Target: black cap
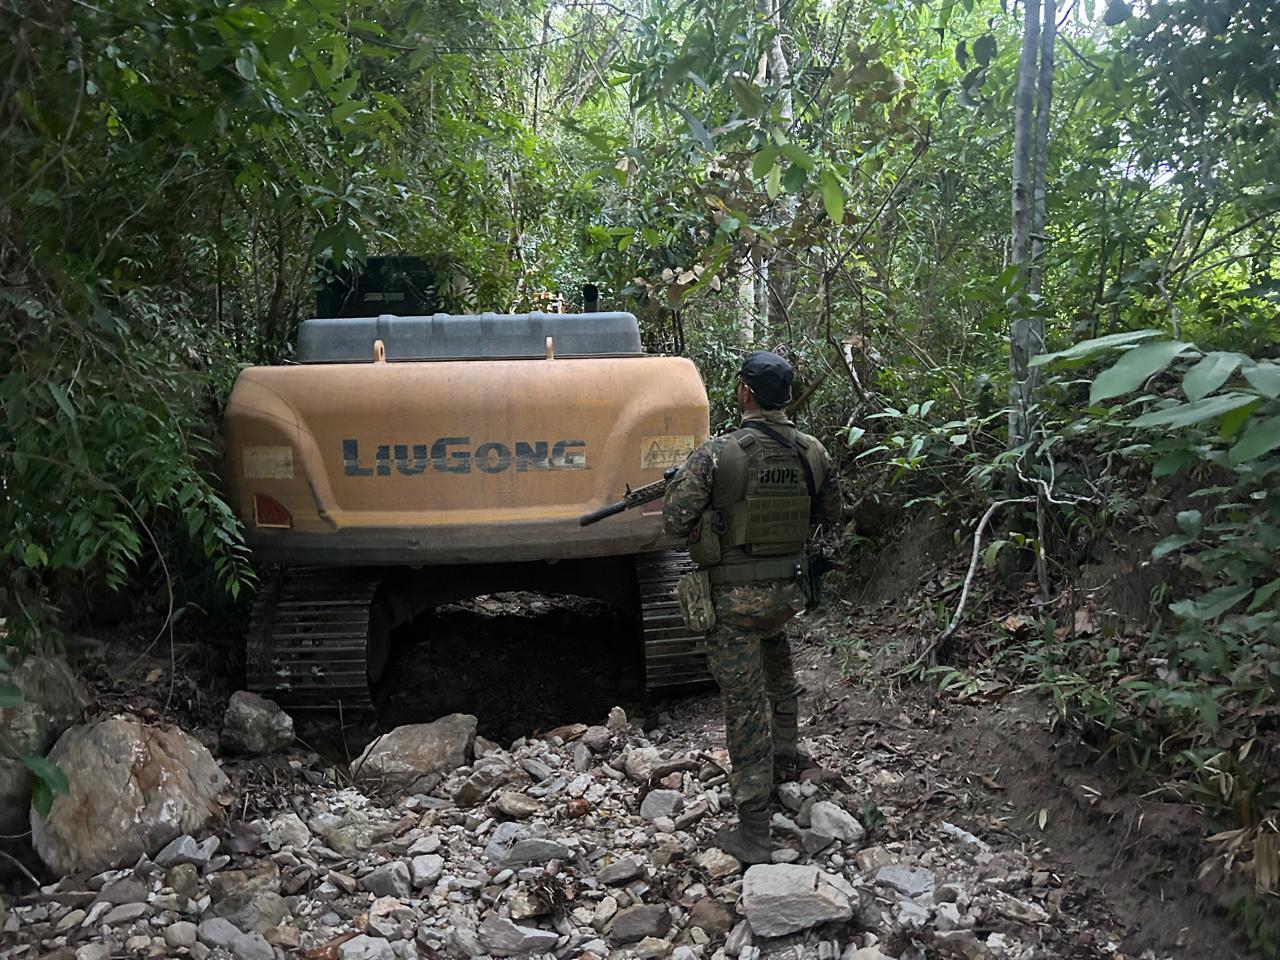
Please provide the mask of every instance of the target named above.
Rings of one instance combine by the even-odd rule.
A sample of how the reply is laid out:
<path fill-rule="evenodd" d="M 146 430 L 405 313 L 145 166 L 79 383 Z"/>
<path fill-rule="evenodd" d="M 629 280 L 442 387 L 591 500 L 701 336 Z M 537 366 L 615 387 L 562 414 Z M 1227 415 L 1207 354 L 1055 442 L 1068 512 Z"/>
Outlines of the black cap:
<path fill-rule="evenodd" d="M 763 409 L 781 409 L 791 398 L 791 390 L 794 379 L 794 370 L 789 362 L 777 354 L 766 351 L 755 351 L 746 356 L 737 375 L 751 390 Z"/>

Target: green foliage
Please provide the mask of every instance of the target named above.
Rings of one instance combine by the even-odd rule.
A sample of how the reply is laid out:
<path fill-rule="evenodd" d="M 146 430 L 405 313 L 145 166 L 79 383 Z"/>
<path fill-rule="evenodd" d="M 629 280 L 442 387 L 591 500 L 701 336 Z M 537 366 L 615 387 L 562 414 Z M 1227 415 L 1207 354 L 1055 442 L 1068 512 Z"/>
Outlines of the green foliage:
<path fill-rule="evenodd" d="M 69 793 L 69 782 L 63 770 L 46 758 L 26 753 L 23 745 L 10 742 L 7 736 L 0 732 L 0 753 L 10 759 L 21 761 L 32 775 L 32 795 L 31 804 L 42 816 L 48 814 L 55 793 Z M 7 678 L 0 681 L 0 708 L 17 708 L 24 700 L 23 692 L 17 684 Z M 13 667 L 8 657 L 0 651 L 0 675 L 10 673 Z"/>

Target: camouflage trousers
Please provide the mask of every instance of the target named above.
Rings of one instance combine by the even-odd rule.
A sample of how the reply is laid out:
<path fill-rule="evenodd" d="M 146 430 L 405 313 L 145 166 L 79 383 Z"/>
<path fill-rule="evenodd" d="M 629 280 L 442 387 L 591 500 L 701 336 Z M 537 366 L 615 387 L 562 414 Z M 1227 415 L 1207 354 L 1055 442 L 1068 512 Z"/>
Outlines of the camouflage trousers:
<path fill-rule="evenodd" d="M 707 635 L 709 667 L 721 690 L 725 717 L 727 746 L 732 764 L 729 786 L 738 809 L 761 809 L 768 806 L 773 790 L 774 755 L 794 755 L 799 691 L 788 642 L 781 627 L 805 606 L 805 597 L 797 583 L 788 579 L 738 585 L 716 585 L 711 589 L 718 622 Z"/>

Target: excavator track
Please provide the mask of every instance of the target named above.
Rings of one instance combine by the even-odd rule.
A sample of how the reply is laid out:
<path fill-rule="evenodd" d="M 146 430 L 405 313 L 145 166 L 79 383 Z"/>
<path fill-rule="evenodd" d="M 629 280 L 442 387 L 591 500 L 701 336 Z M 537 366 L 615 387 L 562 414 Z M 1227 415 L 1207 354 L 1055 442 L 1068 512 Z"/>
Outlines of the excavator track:
<path fill-rule="evenodd" d="M 646 694 L 651 697 L 684 693 L 714 684 L 707 664 L 705 634 L 690 631 L 685 625 L 675 590 L 677 581 L 696 566 L 684 550 L 636 556 L 635 565 L 641 607 Z"/>
<path fill-rule="evenodd" d="M 382 576 L 365 570 L 313 568 L 290 568 L 266 586 L 257 598 L 246 646 L 247 687 L 291 710 L 337 710 L 357 712 L 373 709 L 370 687 L 370 659 L 378 666 L 386 648 L 386 637 L 373 601 Z"/>

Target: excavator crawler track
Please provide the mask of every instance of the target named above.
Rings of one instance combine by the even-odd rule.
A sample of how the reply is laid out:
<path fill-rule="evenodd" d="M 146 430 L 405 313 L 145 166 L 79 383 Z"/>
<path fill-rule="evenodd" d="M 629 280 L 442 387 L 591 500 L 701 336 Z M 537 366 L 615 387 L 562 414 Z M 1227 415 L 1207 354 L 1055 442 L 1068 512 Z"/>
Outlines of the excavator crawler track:
<path fill-rule="evenodd" d="M 634 561 L 639 590 L 642 622 L 646 694 L 650 697 L 683 693 L 713 685 L 707 663 L 705 634 L 693 632 L 685 625 L 675 590 L 677 581 L 696 567 L 684 550 L 637 556 Z"/>
<path fill-rule="evenodd" d="M 247 688 L 272 699 L 287 709 L 357 712 L 373 709 L 368 670 L 369 657 L 385 642 L 372 602 L 382 577 L 350 569 L 291 568 L 266 586 L 257 598 L 246 646 Z"/>

